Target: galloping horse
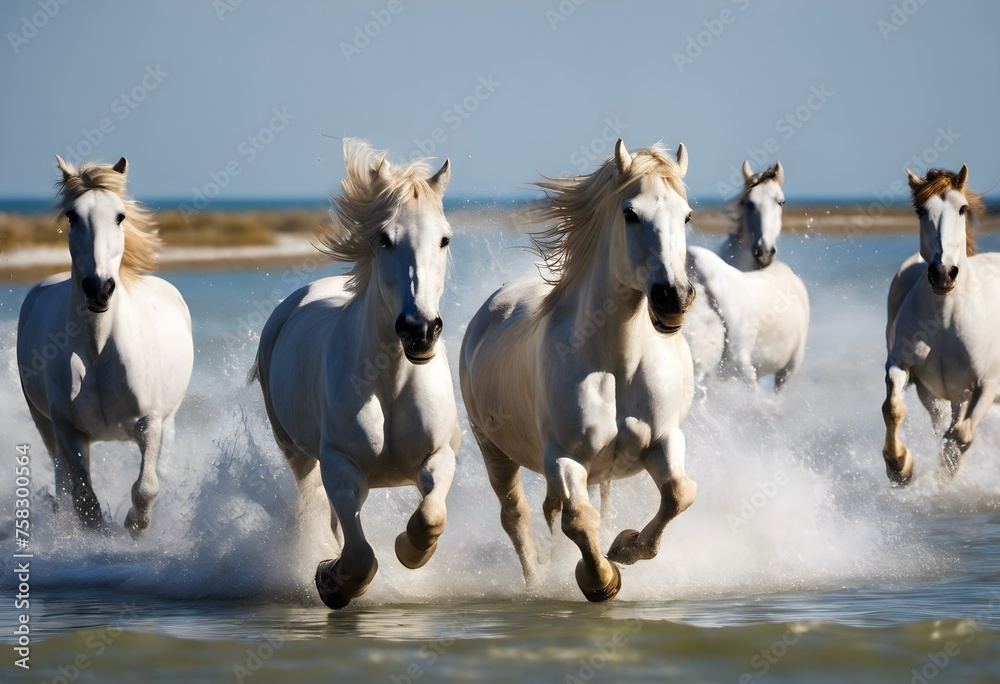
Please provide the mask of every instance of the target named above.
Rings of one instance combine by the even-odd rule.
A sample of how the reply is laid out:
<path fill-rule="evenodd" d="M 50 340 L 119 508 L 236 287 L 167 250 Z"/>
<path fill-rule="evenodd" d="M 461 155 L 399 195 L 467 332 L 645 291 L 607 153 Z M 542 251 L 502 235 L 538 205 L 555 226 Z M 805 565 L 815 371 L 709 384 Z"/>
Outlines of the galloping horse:
<path fill-rule="evenodd" d="M 968 170 L 964 165 L 958 174 L 942 170 L 930 170 L 925 179 L 907 171 L 920 228 L 920 252 L 905 261 L 891 284 L 888 304 L 886 381 L 887 396 L 882 408 L 886 431 L 883 453 L 887 475 L 895 486 L 907 485 L 913 476 L 913 460 L 898 433 L 906 412 L 901 393 L 910 382 L 916 385 L 918 397 L 931 416 L 936 434 L 944 434 L 940 458 L 949 476 L 957 472 L 962 457 L 972 444 L 975 430 L 993 404 L 1000 375 L 1000 350 L 994 323 L 1000 310 L 1000 253 L 976 254 L 970 219 L 984 209 L 981 197 L 967 188 Z"/>
<path fill-rule="evenodd" d="M 804 358 L 809 319 L 808 293 L 803 282 L 787 265 L 775 258 L 777 241 L 782 225 L 784 170 L 779 162 L 769 169 L 755 174 L 746 160 L 742 167 L 745 185 L 739 201 L 741 217 L 734 233 L 721 245 L 717 254 L 698 246 L 688 249 L 689 274 L 699 294 L 684 333 L 691 347 L 698 389 L 704 392 L 709 378 L 717 374 L 737 377 L 754 386 L 760 378 L 773 374 L 777 391 L 797 372 Z"/>
<path fill-rule="evenodd" d="M 171 284 L 147 273 L 155 268 L 159 241 L 149 229 L 150 214 L 125 194 L 127 161 L 123 156 L 115 165 L 83 164 L 77 169 L 56 156 L 61 173 L 60 206 L 68 221 L 71 271 L 44 279 L 29 292 L 22 306 L 18 323 L 17 354 L 22 388 L 29 410 L 54 463 L 57 496 L 70 495 L 80 520 L 91 528 L 102 522 L 101 508 L 92 486 L 90 474 L 90 443 L 105 440 L 136 440 L 143 456 L 139 477 L 131 490 L 132 505 L 124 524 L 134 537 L 149 526 L 151 507 L 159 489 L 156 467 L 164 437 L 172 432 L 174 417 L 189 384 L 193 361 L 191 318 L 184 300 Z"/>
<path fill-rule="evenodd" d="M 629 564 L 656 556 L 665 525 L 694 502 L 697 487 L 684 470 L 685 439 L 680 429 L 693 395 L 692 363 L 687 344 L 679 333 L 694 296 L 685 271 L 685 225 L 692 217 L 682 182 L 689 160 L 682 144 L 674 161 L 658 146 L 631 155 L 619 139 L 613 157 L 589 176 L 554 179 L 538 184 L 549 193 L 535 217 L 555 224 L 532 237 L 550 273 L 547 279 L 532 277 L 509 283 L 493 294 L 470 322 L 462 344 L 460 378 L 471 427 L 481 449 L 491 484 L 500 501 L 501 524 L 513 542 L 528 586 L 535 581 L 535 545 L 528 528 L 530 512 L 520 480 L 521 466 L 544 474 L 548 487 L 543 510 L 550 529 L 561 510 L 562 531 L 579 547 L 583 557 L 576 567 L 576 581 L 588 601 L 609 601 L 621 590 L 621 574 L 615 562 Z M 621 531 L 604 558 L 598 546 L 599 512 L 590 504 L 587 486 L 629 476 L 646 469 L 660 492 L 660 509 L 642 531 Z"/>
<path fill-rule="evenodd" d="M 365 592 L 377 572 L 378 562 L 362 531 L 360 512 L 370 488 L 415 485 L 424 497 L 395 543 L 397 559 L 408 568 L 422 567 L 434 553 L 446 519 L 445 497 L 452 483 L 460 436 L 452 379 L 440 335 L 443 324 L 439 312 L 451 232 L 441 202 L 451 174 L 448 160 L 432 177 L 421 161 L 398 168 L 361 141 L 346 139 L 344 145 L 346 175 L 335 203 L 334 225 L 322 239 L 326 252 L 336 260 L 355 264 L 347 275 L 323 279 L 299 289 L 277 306 L 264 327 L 251 377 L 259 380 L 276 441 L 301 485 L 318 464 L 331 509 L 331 525 L 336 536 L 342 528 L 343 542 L 340 558 L 319 563 L 315 581 L 322 600 L 333 609 L 342 608 Z"/>

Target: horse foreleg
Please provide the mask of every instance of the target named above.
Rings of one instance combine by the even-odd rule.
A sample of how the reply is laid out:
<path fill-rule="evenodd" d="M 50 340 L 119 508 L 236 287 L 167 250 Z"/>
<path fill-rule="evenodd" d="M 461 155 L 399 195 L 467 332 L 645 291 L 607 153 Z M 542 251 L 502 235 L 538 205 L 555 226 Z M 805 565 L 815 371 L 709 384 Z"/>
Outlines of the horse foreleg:
<path fill-rule="evenodd" d="M 588 472 L 584 465 L 567 456 L 550 457 L 546 456 L 546 477 L 559 492 L 562 498 L 562 530 L 580 549 L 582 557 L 576 567 L 575 575 L 578 585 L 589 602 L 601 602 L 613 599 L 621 589 L 621 577 L 617 566 L 602 555 L 599 547 L 598 532 L 601 514 L 590 504 L 587 486 Z"/>
<path fill-rule="evenodd" d="M 344 542 L 339 559 L 319 562 L 315 577 L 315 582 L 321 598 L 329 608 L 339 609 L 348 605 L 350 600 L 364 594 L 376 574 L 378 565 L 372 548 L 365 539 L 360 520 L 360 511 L 367 497 L 368 485 L 365 476 L 353 462 L 342 453 L 334 451 L 324 451 L 320 460 L 322 480 L 334 514 L 338 517 L 344 538 Z"/>
<path fill-rule="evenodd" d="M 75 511 L 82 522 L 88 527 L 93 528 L 99 526 L 102 521 L 100 504 L 93 490 L 88 466 L 90 445 L 85 436 L 81 433 L 68 421 L 64 421 L 54 417 L 53 424 L 61 460 L 67 472 L 64 481 L 69 480 Z M 57 486 L 59 478 L 57 474 Z"/>
<path fill-rule="evenodd" d="M 132 506 L 126 517 L 125 526 L 133 538 L 137 538 L 150 524 L 150 513 L 153 502 L 159 491 L 157 466 L 163 439 L 163 420 L 156 416 L 147 416 L 138 421 L 134 429 L 134 435 L 141 452 L 141 462 L 139 476 L 131 490 Z"/>
<path fill-rule="evenodd" d="M 882 407 L 882 411 L 886 429 L 883 451 L 887 475 L 894 486 L 906 486 L 912 478 L 913 463 L 911 455 L 899 436 L 899 428 L 906 414 L 906 408 L 903 402 L 902 393 L 906 385 L 908 374 L 903 368 L 893 363 L 887 366 L 885 381 L 887 395 Z"/>
<path fill-rule="evenodd" d="M 431 558 L 437 547 L 438 540 L 444 530 L 447 512 L 445 500 L 454 478 L 455 466 L 455 454 L 449 446 L 445 446 L 427 458 L 416 474 L 416 485 L 422 496 L 422 500 L 409 520 L 405 531 L 397 536 L 395 543 L 395 551 L 398 559 L 405 566 L 412 569 L 422 567 Z"/>
<path fill-rule="evenodd" d="M 685 441 L 682 431 L 678 428 L 671 431 L 665 440 L 650 447 L 644 458 L 644 466 L 660 492 L 660 505 L 658 511 L 641 532 L 629 529 L 621 532 L 614 541 L 608 554 L 610 560 L 626 564 L 632 564 L 639 560 L 649 560 L 657 555 L 664 529 L 670 521 L 688 508 L 696 500 L 697 484 L 686 475 L 684 467 Z"/>
<path fill-rule="evenodd" d="M 944 445 L 941 456 L 943 465 L 950 476 L 954 476 L 957 472 L 963 455 L 967 452 L 973 442 L 975 430 L 992 406 L 997 387 L 996 379 L 980 385 L 973 389 L 968 401 L 959 402 L 953 409 L 952 425 L 945 434 Z"/>
<path fill-rule="evenodd" d="M 44 444 L 52 460 L 55 478 L 55 488 L 56 496 L 54 501 L 57 506 L 62 498 L 70 496 L 72 491 L 72 480 L 67 466 L 59 457 L 58 445 L 52 421 L 38 410 L 26 397 L 30 414 L 42 438 Z"/>
<path fill-rule="evenodd" d="M 529 528 L 531 513 L 522 485 L 519 465 L 515 463 L 486 438 L 473 429 L 474 433 L 482 451 L 490 483 L 498 499 L 500 506 L 500 519 L 503 528 L 510 538 L 519 559 L 526 585 L 531 588 L 536 583 L 537 577 L 535 568 L 537 549 Z"/>

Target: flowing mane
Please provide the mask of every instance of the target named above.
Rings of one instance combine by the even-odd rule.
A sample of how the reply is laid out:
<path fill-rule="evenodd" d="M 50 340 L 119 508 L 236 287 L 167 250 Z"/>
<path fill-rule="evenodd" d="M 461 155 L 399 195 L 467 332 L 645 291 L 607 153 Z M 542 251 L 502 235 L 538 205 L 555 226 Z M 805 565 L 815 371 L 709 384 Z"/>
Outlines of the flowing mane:
<path fill-rule="evenodd" d="M 126 174 L 115 169 L 111 164 L 84 163 L 56 182 L 60 192 L 58 207 L 61 212 L 67 211 L 70 204 L 88 191 L 103 190 L 112 192 L 119 196 L 126 209 L 126 220 L 121 224 L 124 231 L 124 249 L 120 269 L 123 282 L 127 285 L 143 275 L 152 272 L 156 269 L 161 242 L 154 229 L 152 213 L 128 195 L 126 189 L 127 179 Z"/>
<path fill-rule="evenodd" d="M 421 158 L 403 166 L 393 164 L 386 160 L 386 152 L 373 149 L 366 141 L 353 138 L 344 138 L 343 145 L 346 176 L 342 182 L 341 194 L 331 198 L 335 206 L 331 212 L 332 222 L 319 237 L 319 249 L 336 261 L 354 264 L 349 273 L 348 289 L 355 291 L 368 282 L 376 248 L 376 242 L 384 228 L 393 221 L 399 209 L 412 199 L 421 202 L 436 201 L 436 196 L 428 182 L 430 171 Z"/>
<path fill-rule="evenodd" d="M 616 182 L 615 160 L 610 159 L 590 175 L 546 179 L 534 184 L 546 192 L 546 196 L 530 213 L 532 222 L 543 223 L 554 222 L 551 227 L 532 233 L 530 237 L 535 251 L 541 258 L 547 272 L 541 276 L 555 288 L 546 296 L 545 309 L 550 310 L 566 291 L 574 289 L 585 277 L 592 263 L 606 224 L 611 221 L 623 221 L 618 206 L 621 196 L 645 176 L 657 175 L 663 178 L 671 188 L 686 199 L 686 193 L 679 167 L 662 146 L 656 144 L 650 148 L 636 150 L 621 182 Z"/>
<path fill-rule="evenodd" d="M 974 256 L 977 252 L 972 224 L 972 220 L 984 212 L 985 206 L 982 196 L 965 186 L 965 179 L 958 174 L 942 169 L 931 169 L 920 183 L 916 184 L 911 183 L 911 190 L 913 198 L 913 205 L 918 208 L 935 196 L 944 197 L 949 190 L 955 190 L 961 193 L 966 199 L 969 209 L 969 218 L 966 222 L 967 256 Z"/>

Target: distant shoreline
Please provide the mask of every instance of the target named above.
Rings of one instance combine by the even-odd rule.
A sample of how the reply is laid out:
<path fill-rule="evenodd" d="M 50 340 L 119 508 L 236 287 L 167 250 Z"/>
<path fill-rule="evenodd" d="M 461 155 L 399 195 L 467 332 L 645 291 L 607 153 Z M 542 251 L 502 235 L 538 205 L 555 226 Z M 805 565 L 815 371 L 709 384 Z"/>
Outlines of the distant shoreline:
<path fill-rule="evenodd" d="M 261 266 L 286 266 L 311 259 L 327 259 L 314 248 L 315 236 L 329 220 L 328 209 L 306 210 L 290 209 L 239 211 L 204 211 L 188 217 L 176 210 L 156 212 L 156 220 L 165 246 L 159 263 L 165 270 L 208 271 Z M 52 214 L 27 214 L 0 211 L 0 278 L 7 283 L 25 283 L 69 268 L 69 256 L 61 218 Z M 917 222 L 912 207 L 884 206 L 873 204 L 787 205 L 784 212 L 784 230 L 789 233 L 807 233 L 850 236 L 916 234 Z M 527 233 L 525 213 L 532 203 L 503 203 L 445 208 L 449 219 L 456 230 L 486 230 Z M 731 206 L 695 206 L 693 229 L 706 234 L 728 233 L 736 220 Z M 978 220 L 977 232 L 1000 232 L 1000 213 L 988 213 Z"/>

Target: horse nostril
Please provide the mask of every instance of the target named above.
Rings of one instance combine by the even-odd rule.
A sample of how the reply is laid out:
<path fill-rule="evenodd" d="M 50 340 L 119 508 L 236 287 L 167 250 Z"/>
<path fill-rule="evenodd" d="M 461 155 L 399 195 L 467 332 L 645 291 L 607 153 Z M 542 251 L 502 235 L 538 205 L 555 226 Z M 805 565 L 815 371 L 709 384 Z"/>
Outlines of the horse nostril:
<path fill-rule="evenodd" d="M 774 257 L 776 253 L 776 247 L 771 247 L 769 251 L 769 255 L 772 257 Z"/>
<path fill-rule="evenodd" d="M 81 287 L 85 295 L 91 299 L 97 296 L 99 288 L 98 278 L 92 275 L 86 277 L 81 280 Z"/>
<path fill-rule="evenodd" d="M 110 277 L 105 286 L 106 288 L 106 296 L 109 297 L 112 295 L 115 290 L 116 286 L 115 280 Z"/>
<path fill-rule="evenodd" d="M 658 284 L 652 286 L 650 293 L 650 300 L 655 309 L 664 309 L 669 303 L 669 298 L 666 288 L 662 285 Z"/>
<path fill-rule="evenodd" d="M 443 329 L 443 321 L 441 317 L 437 316 L 434 320 L 432 326 L 432 337 L 436 339 L 441 333 Z"/>
<path fill-rule="evenodd" d="M 949 271 L 948 274 L 949 279 L 953 280 L 956 279 L 959 272 L 958 266 L 952 266 Z"/>

